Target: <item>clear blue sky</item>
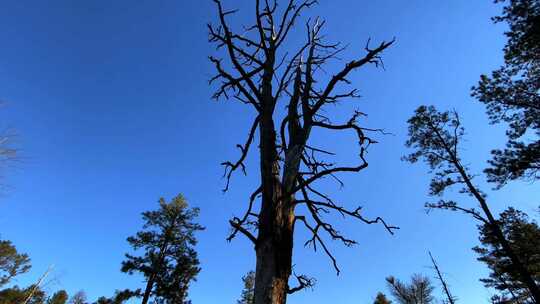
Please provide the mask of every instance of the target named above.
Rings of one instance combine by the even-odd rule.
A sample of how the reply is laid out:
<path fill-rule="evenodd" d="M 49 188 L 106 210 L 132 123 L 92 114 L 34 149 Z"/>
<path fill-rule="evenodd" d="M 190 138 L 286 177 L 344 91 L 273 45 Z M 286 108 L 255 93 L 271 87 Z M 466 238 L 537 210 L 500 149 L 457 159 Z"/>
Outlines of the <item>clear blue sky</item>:
<path fill-rule="evenodd" d="M 12 189 L 0 201 L 0 237 L 12 240 L 21 250 L 32 255 L 33 271 L 17 280 L 22 286 L 35 281 L 51 263 L 56 266 L 47 290 L 66 289 L 71 293 L 84 288 L 92 301 L 100 295 L 110 296 L 115 289 L 142 287 L 141 278 L 119 273 L 120 263 L 127 248 L 125 238 L 141 228 L 140 212 L 155 208 L 158 198 L 183 193 L 193 205 L 201 208 L 200 222 L 208 228 L 200 237 L 198 249 L 203 269 L 189 293 L 194 303 L 234 303 L 241 290 L 241 276 L 254 267 L 254 254 L 246 239 L 225 242 L 229 217 L 240 213 L 257 179 L 255 158 L 251 158 L 247 178 L 235 176 L 230 192 L 223 194 L 220 162 L 237 156 L 236 144 L 244 140 L 252 113 L 243 105 L 211 101 L 212 90 L 207 83 L 213 72 L 206 58 L 215 51 L 207 42 L 206 23 L 216 19 L 211 0 L 183 1 L 0 1 L 0 98 L 9 104 L 0 111 L 2 125 L 18 129 L 18 142 L 24 161 L 5 176 Z M 490 17 L 500 12 L 491 0 L 415 1 L 391 1 L 323 0 L 309 15 L 323 15 L 327 21 L 326 33 L 334 40 L 351 43 L 346 57 L 361 55 L 365 41 L 397 38 L 397 44 L 385 54 L 386 71 L 369 68 L 350 78 L 364 97 L 355 106 L 370 115 L 365 125 L 390 130 L 396 136 L 384 136 L 369 154 L 370 168 L 360 174 L 346 177 L 347 187 L 332 192 L 351 206 L 362 203 L 367 215 L 382 216 L 403 229 L 391 237 L 381 227 L 346 221 L 338 226 L 360 242 L 356 248 L 344 248 L 336 243 L 333 247 L 343 271 L 337 278 L 327 258 L 302 247 L 304 235 L 299 231 L 295 249 L 295 271 L 318 278 L 316 289 L 292 296 L 289 303 L 370 303 L 378 291 L 386 291 L 384 278 L 390 274 L 404 279 L 417 271 L 431 275 L 427 250 L 433 251 L 461 303 L 487 303 L 489 294 L 477 280 L 487 273 L 469 249 L 478 243 L 474 222 L 465 216 L 444 212 L 424 213 L 428 179 L 425 166 L 411 166 L 402 162 L 407 119 L 419 104 L 430 103 L 460 111 L 468 132 L 464 155 L 478 173 L 482 171 L 490 149 L 504 144 L 504 129 L 488 125 L 483 107 L 469 98 L 469 90 L 480 76 L 501 64 L 504 26 L 491 24 Z M 538 188 L 531 184 L 516 183 L 489 196 L 496 211 L 511 203 L 530 213 L 538 203 Z M 354 140 L 332 139 L 334 150 L 346 155 L 352 151 Z M 249 1 L 242 1 L 240 13 L 250 18 L 253 10 Z M 336 108 L 336 116 L 344 115 L 350 108 Z"/>

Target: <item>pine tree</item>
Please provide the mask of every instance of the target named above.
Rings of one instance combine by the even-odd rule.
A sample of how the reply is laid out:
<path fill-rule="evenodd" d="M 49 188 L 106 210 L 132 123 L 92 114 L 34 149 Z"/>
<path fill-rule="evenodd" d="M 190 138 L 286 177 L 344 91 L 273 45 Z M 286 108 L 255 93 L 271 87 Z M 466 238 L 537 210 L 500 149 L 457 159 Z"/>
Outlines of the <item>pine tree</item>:
<path fill-rule="evenodd" d="M 69 301 L 69 304 L 87 304 L 87 297 L 86 293 L 82 290 L 74 294 Z"/>
<path fill-rule="evenodd" d="M 14 245 L 9 241 L 4 240 L 0 242 L 0 286 L 7 284 L 12 278 L 18 275 L 29 271 L 31 267 L 30 263 L 30 259 L 28 255 L 19 253 Z"/>
<path fill-rule="evenodd" d="M 45 304 L 46 296 L 44 291 L 39 288 L 39 287 L 34 290 L 34 284 L 28 287 L 23 289 L 19 288 L 21 287 L 16 286 L 2 290 L 0 292 L 0 304 L 18 304 L 22 303 L 29 304 Z M 30 298 L 28 299 L 32 290 L 33 292 Z M 25 303 L 26 299 L 28 301 Z"/>
<path fill-rule="evenodd" d="M 429 304 L 434 303 L 435 300 L 432 294 L 434 288 L 431 282 L 427 277 L 417 274 L 416 274 L 411 277 L 411 283 L 405 283 L 398 280 L 391 276 L 386 279 L 389 288 L 393 296 L 398 303 L 403 304 Z"/>
<path fill-rule="evenodd" d="M 68 299 L 68 295 L 66 291 L 65 290 L 61 290 L 55 293 L 48 299 L 47 304 L 66 304 Z"/>
<path fill-rule="evenodd" d="M 385 294 L 381 292 L 380 291 L 377 295 L 373 304 L 390 304 L 393 303 L 389 300 L 387 298 Z"/>
<path fill-rule="evenodd" d="M 244 286 L 243 290 L 242 291 L 241 297 L 237 302 L 237 304 L 254 304 L 254 294 L 255 276 L 255 272 L 253 271 L 249 271 L 242 279 Z"/>
<path fill-rule="evenodd" d="M 103 296 L 97 299 L 97 301 L 93 304 L 122 304 L 131 298 L 140 296 L 140 290 L 132 291 L 128 289 L 120 291 L 117 290 L 112 298 L 108 298 Z"/>
<path fill-rule="evenodd" d="M 409 119 L 409 138 L 406 142 L 406 146 L 413 149 L 413 153 L 407 155 L 404 159 L 412 163 L 422 160 L 429 165 L 433 176 L 430 185 L 430 195 L 441 197 L 438 202 L 427 203 L 426 207 L 430 209 L 439 209 L 463 212 L 481 223 L 489 226 L 505 254 L 511 262 L 513 267 L 519 275 L 522 282 L 526 285 L 536 302 L 540 303 L 540 290 L 533 277 L 505 235 L 492 212 L 486 196 L 473 181 L 475 177 L 460 156 L 461 144 L 465 132 L 457 112 L 440 112 L 433 106 L 420 106 L 415 112 L 414 116 Z M 453 200 L 442 198 L 446 190 L 453 187 L 459 187 L 459 192 L 468 195 L 476 200 L 480 209 L 464 205 Z"/>
<path fill-rule="evenodd" d="M 481 246 L 474 247 L 473 250 L 479 254 L 478 260 L 485 263 L 490 269 L 489 277 L 481 279 L 485 286 L 499 290 L 502 294 L 497 297 L 499 299 L 506 299 L 507 303 L 530 303 L 533 301 L 526 286 L 519 280 L 519 275 L 497 241 L 496 237 L 488 226 L 484 224 L 479 227 L 480 231 L 480 238 Z M 540 284 L 540 257 L 539 253 L 540 243 L 540 228 L 536 222 L 529 220 L 526 214 L 513 208 L 509 208 L 501 213 L 498 222 L 504 234 L 509 241 L 513 249 L 520 258 L 537 284 Z"/>
<path fill-rule="evenodd" d="M 159 210 L 143 212 L 144 228 L 134 236 L 128 238 L 129 244 L 136 250 L 142 250 L 143 254 L 139 256 L 126 254 L 126 260 L 122 264 L 122 271 L 131 274 L 138 272 L 143 274 L 147 282 L 143 295 L 142 304 L 148 303 L 150 297 L 154 297 L 156 303 L 176 304 L 187 303 L 187 292 L 190 282 L 194 280 L 200 269 L 197 254 L 194 248 L 196 244 L 195 232 L 205 229 L 200 225 L 192 221 L 199 215 L 199 208 L 190 208 L 182 195 L 178 195 L 168 203 L 163 198 L 159 199 Z"/>

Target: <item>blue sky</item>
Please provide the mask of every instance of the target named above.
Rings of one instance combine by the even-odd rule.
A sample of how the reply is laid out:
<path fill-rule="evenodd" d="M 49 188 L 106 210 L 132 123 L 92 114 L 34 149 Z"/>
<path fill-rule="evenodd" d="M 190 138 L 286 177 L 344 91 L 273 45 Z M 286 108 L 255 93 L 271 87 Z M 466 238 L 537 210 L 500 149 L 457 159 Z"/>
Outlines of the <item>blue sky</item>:
<path fill-rule="evenodd" d="M 124 253 L 129 251 L 125 239 L 141 227 L 140 212 L 157 207 L 157 199 L 183 193 L 193 205 L 201 208 L 200 222 L 208 229 L 199 235 L 198 249 L 203 269 L 189 293 L 194 303 L 234 303 L 241 291 L 241 276 L 254 267 L 254 252 L 246 240 L 239 238 L 227 244 L 228 218 L 239 214 L 257 181 L 256 154 L 250 157 L 247 177 L 235 176 L 229 193 L 221 193 L 224 183 L 220 162 L 237 156 L 236 144 L 243 141 L 253 114 L 248 108 L 234 103 L 212 101 L 208 80 L 214 72 L 206 57 L 216 52 L 207 42 L 206 23 L 215 20 L 213 1 L 4 1 L 0 2 L 0 98 L 8 104 L 1 110 L 2 126 L 16 128 L 23 161 L 4 175 L 11 189 L 0 201 L 0 233 L 32 257 L 33 270 L 16 281 L 22 285 L 31 284 L 53 263 L 55 267 L 46 288 L 51 291 L 65 289 L 72 293 L 84 288 L 91 300 L 119 289 L 142 287 L 141 278 L 122 274 L 119 270 Z M 345 178 L 345 188 L 331 188 L 336 197 L 349 205 L 362 204 L 367 215 L 382 216 L 402 229 L 392 237 L 379 226 L 368 226 L 351 220 L 340 222 L 339 228 L 360 243 L 354 248 L 332 245 L 343 272 L 337 277 L 326 257 L 302 247 L 304 234 L 299 231 L 294 253 L 295 271 L 317 277 L 316 289 L 292 296 L 289 303 L 369 303 L 379 291 L 385 291 L 384 277 L 391 275 L 404 279 L 417 271 L 431 275 L 427 250 L 431 250 L 448 278 L 454 293 L 465 303 L 486 303 L 490 295 L 477 280 L 487 273 L 470 249 L 478 243 L 474 221 L 462 215 L 444 212 L 424 213 L 423 204 L 427 199 L 428 170 L 423 165 L 411 166 L 399 160 L 405 151 L 406 120 L 418 105 L 428 103 L 444 109 L 456 108 L 461 114 L 468 133 L 463 154 L 477 173 L 483 169 L 490 149 L 504 145 L 504 127 L 488 125 L 483 107 L 468 96 L 479 76 L 501 65 L 504 26 L 491 24 L 490 17 L 499 13 L 499 8 L 489 0 L 419 1 L 382 1 L 322 0 L 320 5 L 307 13 L 311 16 L 322 15 L 327 21 L 326 34 L 333 40 L 351 43 L 344 57 L 360 56 L 367 38 L 377 41 L 396 37 L 397 42 L 384 56 L 386 70 L 367 68 L 350 78 L 363 96 L 354 106 L 370 115 L 364 125 L 383 128 L 395 135 L 379 137 L 381 143 L 369 150 L 370 169 Z M 531 184 L 517 182 L 488 196 L 495 211 L 511 204 L 529 213 L 538 205 L 538 188 Z M 352 139 L 337 137 L 331 141 L 333 150 L 346 156 L 354 148 Z M 240 7 L 242 19 L 251 18 L 252 6 L 248 1 L 223 1 L 230 7 Z M 353 108 L 341 107 L 331 110 L 335 116 L 342 117 Z M 330 72 L 339 68 L 339 62 L 328 67 Z M 301 32 L 291 37 L 301 42 Z M 486 190 L 491 187 L 478 180 Z M 463 197 L 464 204 L 473 202 Z"/>

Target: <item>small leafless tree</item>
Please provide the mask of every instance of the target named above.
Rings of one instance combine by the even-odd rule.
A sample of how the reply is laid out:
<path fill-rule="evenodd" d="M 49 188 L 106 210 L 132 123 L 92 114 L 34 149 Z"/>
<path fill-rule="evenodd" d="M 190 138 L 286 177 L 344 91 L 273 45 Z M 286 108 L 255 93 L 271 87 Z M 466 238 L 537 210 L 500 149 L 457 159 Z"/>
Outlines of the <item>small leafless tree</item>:
<path fill-rule="evenodd" d="M 450 304 L 455 304 L 456 300 L 456 299 L 451 293 L 449 289 L 449 287 L 440 270 L 431 252 L 429 252 L 429 254 L 433 267 L 436 272 L 437 276 L 437 278 L 443 288 L 443 290 L 447 299 L 447 300 L 443 301 L 443 303 Z"/>
<path fill-rule="evenodd" d="M 16 134 L 13 129 L 8 128 L 0 129 L 0 190 L 6 190 L 7 185 L 2 181 L 5 176 L 6 169 L 19 159 L 18 155 L 18 151 L 15 147 L 14 143 L 16 136 Z M 4 106 L 5 102 L 0 101 L 0 108 Z"/>
<path fill-rule="evenodd" d="M 287 295 L 312 285 L 312 281 L 304 276 L 297 276 L 298 287 L 289 287 L 289 278 L 292 272 L 292 250 L 295 224 L 300 223 L 311 233 L 311 237 L 306 243 L 315 249 L 321 248 L 329 257 L 338 273 L 340 269 L 325 240 L 324 233 L 348 246 L 357 243 L 339 232 L 322 216 L 333 211 L 369 224 L 382 223 L 390 233 L 397 228 L 386 224 L 382 218 L 368 219 L 364 217 L 360 207 L 351 210 L 337 203 L 317 186 L 319 181 L 325 178 L 334 178 L 339 184 L 343 183 L 336 174 L 347 172 L 358 172 L 367 168 L 366 151 L 369 145 L 376 142 L 367 133 L 381 131 L 362 127 L 358 122 L 364 115 L 361 111 L 355 111 L 345 123 L 335 123 L 325 115 L 325 108 L 346 99 L 359 97 L 356 89 L 344 90 L 340 84 L 351 84 L 347 78 L 352 72 L 368 65 L 382 66 L 381 55 L 394 41 L 383 42 L 373 48 L 367 43 L 364 56 L 350 61 L 327 81 L 321 75 L 324 65 L 338 56 L 344 49 L 340 43 L 326 43 L 321 33 L 325 23 L 320 19 L 308 20 L 305 25 L 307 39 L 293 52 L 286 44 L 288 36 L 298 23 L 302 12 L 316 4 L 314 0 L 284 0 L 278 5 L 278 0 L 254 0 L 254 24 L 235 33 L 228 21 L 237 11 L 225 9 L 221 0 L 214 0 L 218 13 L 218 25 L 208 25 L 210 41 L 225 53 L 226 59 L 209 57 L 218 74 L 210 80 L 219 86 L 213 97 L 235 100 L 250 106 L 255 114 L 244 145 L 237 145 L 241 152 L 238 160 L 224 162 L 226 183 L 225 192 L 229 187 L 229 183 L 233 174 L 239 170 L 246 174 L 245 160 L 254 142 L 258 141 L 260 164 L 260 185 L 250 196 L 245 215 L 229 220 L 233 231 L 227 239 L 231 240 L 239 233 L 245 235 L 254 244 L 256 255 L 255 304 L 279 304 L 285 303 Z M 329 160 L 333 153 L 310 143 L 311 134 L 321 130 L 352 133 L 356 137 L 359 164 L 350 166 L 340 166 Z M 306 212 L 299 215 L 299 205 Z"/>

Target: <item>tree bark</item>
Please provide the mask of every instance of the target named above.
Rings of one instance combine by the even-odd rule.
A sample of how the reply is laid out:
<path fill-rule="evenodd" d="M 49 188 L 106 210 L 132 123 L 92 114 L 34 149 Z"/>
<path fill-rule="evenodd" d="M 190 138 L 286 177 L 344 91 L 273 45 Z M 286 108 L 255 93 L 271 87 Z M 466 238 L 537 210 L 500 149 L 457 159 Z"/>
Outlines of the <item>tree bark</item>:
<path fill-rule="evenodd" d="M 285 304 L 288 290 L 288 282 L 292 267 L 292 258 L 294 223 L 294 195 L 286 195 L 286 189 L 292 189 L 291 185 L 284 186 L 280 180 L 279 156 L 277 151 L 275 127 L 272 115 L 274 108 L 270 108 L 262 113 L 260 125 L 260 142 L 262 193 L 262 203 L 259 218 L 259 227 L 256 248 L 256 257 L 255 300 L 255 304 Z"/>
<path fill-rule="evenodd" d="M 489 226 L 499 242 L 504 252 L 511 261 L 513 266 L 522 282 L 529 290 L 534 300 L 534 303 L 540 304 L 540 289 L 533 278 L 531 274 L 515 253 L 500 227 L 497 221 L 493 215 L 484 197 L 473 184 L 465 168 L 461 165 L 460 161 L 455 152 L 451 149 L 437 130 L 433 127 L 432 127 L 437 136 L 442 143 L 445 150 L 451 157 L 451 161 L 452 163 L 458 171 L 470 193 L 479 203 L 487 219 Z"/>
<path fill-rule="evenodd" d="M 291 226 L 287 227 L 280 227 L 277 223 L 272 227 L 273 233 L 267 233 L 270 231 L 265 231 L 265 233 L 260 233 L 259 240 L 256 251 L 257 263 L 256 268 L 255 291 L 254 299 L 256 304 L 285 304 L 288 290 L 288 282 L 292 265 L 293 231 Z"/>
<path fill-rule="evenodd" d="M 499 242 L 508 258 L 510 258 L 513 266 L 518 274 L 522 282 L 530 291 L 535 303 L 540 303 L 540 290 L 531 274 L 515 253 L 500 227 L 496 219 L 492 214 L 486 201 L 482 195 L 476 189 L 460 163 L 456 159 L 455 161 L 456 165 L 468 188 L 479 203 L 487 218 L 489 225 Z"/>
<path fill-rule="evenodd" d="M 523 283 L 525 284 L 531 293 L 531 295 L 534 299 L 535 303 L 540 303 L 540 290 L 538 286 L 532 277 L 530 273 L 525 267 L 513 250 L 510 245 L 496 221 L 492 220 L 493 217 L 489 213 L 491 228 L 497 237 L 504 251 L 511 261 Z"/>
<path fill-rule="evenodd" d="M 449 288 L 440 271 L 436 262 L 431 253 L 430 251 L 429 254 L 430 257 L 435 270 L 436 270 L 437 276 L 442 286 L 448 301 L 448 304 L 455 304 L 455 300 L 453 296 L 451 294 Z"/>
<path fill-rule="evenodd" d="M 147 304 L 153 287 L 154 281 L 154 275 L 152 275 L 147 282 L 145 290 L 141 304 Z"/>
<path fill-rule="evenodd" d="M 141 304 L 147 304 L 149 300 L 156 278 L 157 274 L 154 272 L 149 278 L 146 285 L 145 290 Z M 169 242 L 166 238 L 160 248 L 160 254 L 159 252 L 158 262 L 161 266 L 165 257 L 165 253 Z M 174 228 L 175 230 L 175 224 L 176 216 L 175 218 L 171 224 L 165 231 L 165 235 L 168 235 Z"/>

